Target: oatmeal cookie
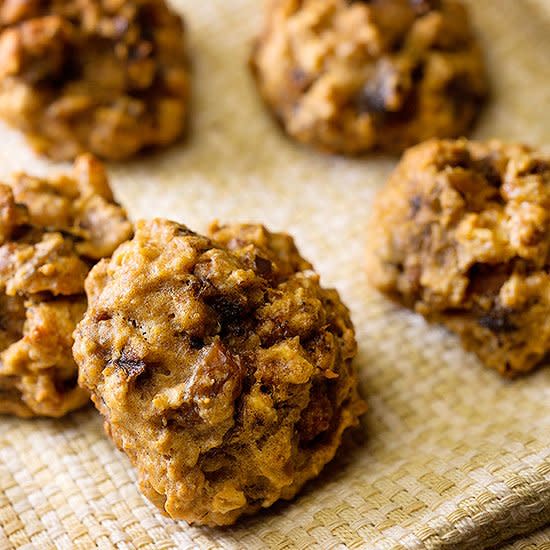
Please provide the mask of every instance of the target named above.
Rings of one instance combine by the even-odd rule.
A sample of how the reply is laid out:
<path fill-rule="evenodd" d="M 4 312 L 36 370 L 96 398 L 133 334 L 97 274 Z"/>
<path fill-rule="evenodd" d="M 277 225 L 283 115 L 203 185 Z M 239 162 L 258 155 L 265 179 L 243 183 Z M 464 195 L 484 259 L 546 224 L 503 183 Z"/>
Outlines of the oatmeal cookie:
<path fill-rule="evenodd" d="M 377 199 L 370 225 L 368 271 L 375 286 L 432 321 L 440 322 L 459 335 L 466 348 L 473 351 L 490 367 L 510 376 L 531 370 L 546 359 L 550 351 L 550 157 L 521 145 L 505 144 L 497 142 L 441 141 L 433 140 L 409 150 Z"/>
<path fill-rule="evenodd" d="M 487 93 L 487 81 L 481 50 L 471 28 L 467 11 L 460 0 L 270 0 L 264 28 L 254 46 L 251 65 L 261 94 L 287 133 L 297 140 L 329 152 L 356 155 L 373 149 L 397 152 L 431 137 L 453 137 L 462 135 L 470 128 Z"/>
<path fill-rule="evenodd" d="M 36 178 L 23 174 L 16 175 L 10 185 L 0 184 L 0 413 L 17 415 L 22 417 L 41 416 L 58 417 L 85 404 L 89 398 L 88 393 L 77 386 L 78 370 L 72 356 L 72 333 L 86 310 L 84 281 L 92 265 L 103 256 L 111 254 L 118 245 L 131 236 L 132 229 L 123 209 L 114 202 L 102 165 L 90 156 L 81 156 L 76 160 L 73 174 L 49 180 Z"/>
<path fill-rule="evenodd" d="M 209 525 L 227 525 L 276 501 L 293 497 L 308 479 L 313 478 L 334 455 L 345 429 L 356 424 L 365 404 L 358 396 L 356 374 L 352 361 L 357 349 L 351 320 L 336 291 L 322 288 L 309 263 L 301 258 L 290 236 L 270 233 L 260 225 L 212 226 L 209 239 L 173 222 L 159 219 L 138 223 L 134 239 L 118 248 L 111 260 L 100 261 L 85 282 L 90 306 L 75 333 L 74 356 L 80 368 L 80 384 L 91 392 L 94 403 L 105 418 L 106 431 L 136 466 L 141 489 L 159 508 L 172 517 Z"/>
<path fill-rule="evenodd" d="M 164 146 L 176 140 L 183 132 L 188 111 L 189 80 L 183 40 L 184 32 L 182 19 L 162 0 L 6 0 L 0 4 L 0 115 L 10 124 L 24 132 L 35 149 L 56 160 L 71 159 L 81 153 L 89 151 L 103 158 L 117 160 L 124 159 L 145 148 Z"/>

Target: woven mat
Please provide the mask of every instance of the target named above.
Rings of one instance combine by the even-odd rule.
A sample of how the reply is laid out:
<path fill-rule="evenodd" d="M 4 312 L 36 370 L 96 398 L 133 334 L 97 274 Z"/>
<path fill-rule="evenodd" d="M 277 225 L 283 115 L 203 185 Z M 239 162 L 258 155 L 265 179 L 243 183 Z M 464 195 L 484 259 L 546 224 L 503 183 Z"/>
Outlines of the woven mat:
<path fill-rule="evenodd" d="M 179 0 L 176 5 L 188 17 L 195 68 L 194 128 L 188 143 L 151 158 L 110 168 L 116 192 L 133 217 L 158 215 L 180 220 L 201 231 L 211 219 L 263 221 L 273 229 L 293 232 L 302 251 L 316 266 L 326 285 L 335 285 L 351 308 L 360 346 L 357 362 L 362 386 L 370 407 L 362 428 L 335 461 L 296 501 L 279 505 L 230 529 L 216 530 L 193 527 L 163 517 L 139 495 L 130 463 L 103 435 L 100 419 L 92 408 L 60 421 L 1 419 L 0 450 L 0 548 L 244 548 L 479 549 L 491 547 L 521 550 L 550 547 L 550 530 L 523 537 L 550 523 L 550 367 L 512 383 L 501 379 L 460 348 L 456 339 L 441 328 L 427 326 L 421 318 L 394 306 L 367 287 L 362 267 L 366 220 L 373 196 L 395 164 L 395 159 L 379 157 L 362 161 L 324 157 L 293 145 L 282 136 L 263 110 L 245 68 L 249 41 L 260 21 L 259 0 Z M 498 137 L 550 144 L 550 0 L 470 0 L 475 20 L 487 48 L 495 95 L 477 130 L 478 137 Z M 34 157 L 18 134 L 1 127 L 0 177 L 22 168 L 39 173 L 60 169 Z"/>

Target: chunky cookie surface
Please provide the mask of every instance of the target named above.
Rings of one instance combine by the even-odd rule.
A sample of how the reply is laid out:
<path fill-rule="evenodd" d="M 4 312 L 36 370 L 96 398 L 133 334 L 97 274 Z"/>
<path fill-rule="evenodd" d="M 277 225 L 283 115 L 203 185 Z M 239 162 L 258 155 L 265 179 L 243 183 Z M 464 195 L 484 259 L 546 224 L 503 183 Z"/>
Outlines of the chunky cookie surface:
<path fill-rule="evenodd" d="M 356 374 L 351 362 L 357 348 L 351 320 L 336 291 L 323 289 L 309 263 L 302 259 L 289 235 L 271 233 L 259 225 L 212 226 L 209 238 L 194 233 L 182 225 L 160 219 L 138 223 L 134 239 L 118 248 L 110 261 L 102 261 L 92 270 L 86 284 L 90 307 L 75 334 L 74 355 L 80 367 L 80 380 L 105 418 L 106 430 L 137 468 L 141 489 L 159 508 L 172 517 L 209 525 L 233 524 L 240 515 L 252 513 L 282 498 L 291 498 L 332 459 L 345 429 L 356 424 L 365 407 L 357 392 Z"/>
<path fill-rule="evenodd" d="M 459 335 L 466 348 L 473 351 L 490 367 L 510 376 L 528 371 L 548 359 L 550 348 L 550 157 L 521 145 L 434 140 L 409 150 L 376 201 L 368 235 L 368 269 L 371 280 L 379 289 L 433 321 L 441 322 Z"/>
<path fill-rule="evenodd" d="M 89 399 L 88 393 L 77 386 L 78 371 L 72 356 L 73 332 L 86 308 L 84 281 L 92 265 L 101 257 L 111 254 L 118 245 L 131 236 L 132 229 L 123 209 L 115 203 L 102 166 L 90 156 L 81 156 L 76 161 L 73 174 L 48 180 L 17 174 L 9 185 L 0 184 L 0 328 L 0 413 L 17 415 L 22 417 L 41 416 L 58 417 L 85 404 Z"/>
<path fill-rule="evenodd" d="M 41 2 L 28 0 L 5 0 L 0 7 L 0 116 L 13 126 L 23 131 L 34 149 L 57 160 L 69 159 L 88 151 L 107 159 L 124 159 L 146 148 L 164 146 L 176 140 L 184 130 L 188 110 L 189 80 L 183 40 L 184 32 L 182 21 L 163 0 L 49 0 Z"/>
<path fill-rule="evenodd" d="M 469 16 L 460 0 L 272 0 L 268 5 L 264 28 L 254 47 L 251 64 L 261 94 L 287 133 L 297 140 L 326 151 L 352 155 L 376 149 L 397 152 L 431 137 L 457 137 L 467 132 L 474 120 L 487 93 L 486 75 L 481 51 L 470 25 Z"/>

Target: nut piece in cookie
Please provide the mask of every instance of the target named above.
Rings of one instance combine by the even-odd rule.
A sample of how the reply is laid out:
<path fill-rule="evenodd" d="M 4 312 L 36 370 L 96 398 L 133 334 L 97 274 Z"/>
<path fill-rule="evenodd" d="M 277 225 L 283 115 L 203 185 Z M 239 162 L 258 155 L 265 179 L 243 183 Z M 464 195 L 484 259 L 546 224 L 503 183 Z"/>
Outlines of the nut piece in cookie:
<path fill-rule="evenodd" d="M 102 165 L 91 156 L 81 156 L 76 160 L 72 174 L 47 180 L 18 173 L 9 185 L 0 184 L 0 413 L 24 417 L 41 416 L 59 417 L 89 401 L 89 394 L 77 385 L 78 369 L 72 356 L 73 332 L 86 308 L 84 281 L 92 265 L 99 259 L 112 253 L 117 246 L 131 236 L 132 228 L 123 209 L 115 203 Z"/>
<path fill-rule="evenodd" d="M 32 146 L 38 151 L 56 160 L 72 159 L 86 150 L 106 159 L 122 160 L 146 148 L 164 146 L 173 142 L 182 134 L 186 123 L 189 97 L 189 77 L 185 53 L 183 22 L 163 0 L 122 0 L 111 2 L 96 0 L 55 0 L 35 1 L 5 0 L 0 8 L 0 114 L 8 123 L 24 132 Z"/>
<path fill-rule="evenodd" d="M 251 65 L 261 95 L 289 135 L 298 141 L 329 152 L 353 155 L 375 150 L 399 152 L 412 145 L 433 137 L 459 137 L 469 130 L 487 93 L 487 79 L 480 47 L 472 31 L 468 14 L 461 0 L 380 0 L 362 1 L 340 0 L 271 0 L 268 5 L 264 27 L 254 46 Z"/>
<path fill-rule="evenodd" d="M 80 384 L 91 392 L 93 401 L 104 417 L 107 432 L 137 468 L 141 490 L 169 516 L 207 525 L 227 525 L 282 498 L 290 499 L 334 457 L 345 429 L 356 424 L 366 407 L 358 395 L 356 373 L 352 363 L 356 350 L 353 324 L 336 291 L 322 288 L 310 264 L 301 257 L 289 235 L 271 233 L 259 225 L 212 226 L 209 239 L 173 222 L 159 219 L 138 223 L 135 238 L 119 247 L 110 260 L 103 260 L 92 270 L 85 284 L 90 306 L 75 333 L 74 356 L 80 368 Z"/>
<path fill-rule="evenodd" d="M 523 146 L 496 142 L 442 141 L 433 140 L 409 150 L 376 200 L 368 234 L 368 272 L 374 285 L 401 303 L 424 315 L 428 320 L 442 323 L 460 336 L 465 347 L 475 352 L 486 365 L 509 377 L 528 371 L 547 359 L 550 348 L 550 157 Z"/>

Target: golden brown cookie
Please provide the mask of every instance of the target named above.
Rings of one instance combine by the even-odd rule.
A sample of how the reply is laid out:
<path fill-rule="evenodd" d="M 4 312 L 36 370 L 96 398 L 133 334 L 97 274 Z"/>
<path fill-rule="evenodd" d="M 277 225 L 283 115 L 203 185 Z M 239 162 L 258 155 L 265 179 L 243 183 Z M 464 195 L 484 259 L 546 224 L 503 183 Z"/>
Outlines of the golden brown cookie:
<path fill-rule="evenodd" d="M 91 392 L 94 403 L 105 418 L 105 429 L 137 468 L 141 489 L 159 508 L 172 517 L 203 524 L 220 525 L 233 524 L 239 517 L 293 496 L 333 458 L 345 429 L 356 424 L 365 407 L 357 392 L 356 373 L 351 361 L 357 351 L 352 322 L 336 291 L 322 288 L 309 263 L 301 258 L 290 236 L 270 233 L 260 225 L 212 226 L 209 239 L 173 222 L 160 219 L 138 223 L 134 239 L 118 248 L 111 259 L 100 262 L 91 272 L 86 284 L 89 307 L 75 334 L 74 356 L 80 367 L 80 384 Z"/>
<path fill-rule="evenodd" d="M 101 257 L 111 254 L 118 245 L 131 236 L 132 229 L 123 209 L 115 203 L 102 165 L 90 156 L 80 156 L 75 163 L 73 174 L 48 180 L 17 174 L 9 185 L 0 184 L 0 412 L 24 417 L 39 416 L 59 417 L 88 402 L 88 393 L 77 386 L 78 370 L 72 356 L 73 332 L 86 308 L 84 281 L 91 266 Z"/>
<path fill-rule="evenodd" d="M 465 347 L 473 351 L 490 367 L 509 377 L 530 370 L 548 358 L 550 350 L 550 157 L 524 146 L 496 142 L 442 141 L 433 140 L 409 150 L 377 199 L 370 224 L 367 266 L 371 280 L 379 289 L 432 321 L 441 322 L 460 336 Z"/>
<path fill-rule="evenodd" d="M 189 78 L 183 40 L 184 30 L 181 18 L 173 12 L 163 0 L 6 0 L 0 4 L 0 116 L 13 126 L 23 131 L 34 148 L 56 160 L 71 159 L 86 150 L 106 159 L 124 159 L 145 148 L 164 146 L 176 140 L 183 132 L 187 116 L 189 95 Z"/>
<path fill-rule="evenodd" d="M 465 7 L 460 0 L 271 0 L 268 6 L 264 28 L 254 47 L 251 64 L 261 95 L 289 135 L 299 141 L 329 152 L 356 155 L 375 149 L 397 152 L 431 137 L 453 137 L 463 135 L 471 126 L 487 93 L 486 73 L 479 45 L 473 33 Z"/>

